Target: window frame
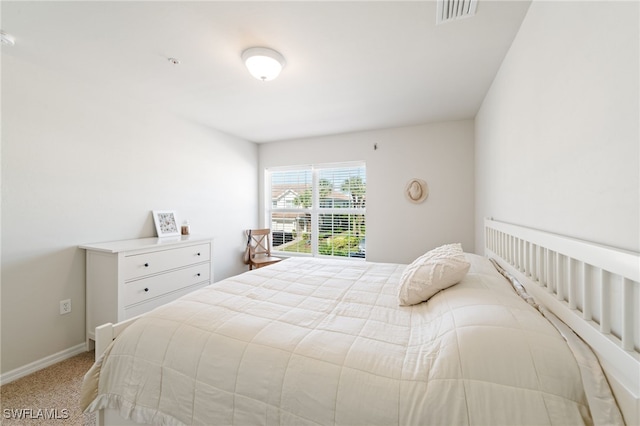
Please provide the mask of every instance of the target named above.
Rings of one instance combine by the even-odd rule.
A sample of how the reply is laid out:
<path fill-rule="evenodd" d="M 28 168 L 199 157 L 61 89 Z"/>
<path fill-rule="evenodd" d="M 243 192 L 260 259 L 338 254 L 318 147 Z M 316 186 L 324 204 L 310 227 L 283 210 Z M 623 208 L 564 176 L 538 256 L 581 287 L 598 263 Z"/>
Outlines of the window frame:
<path fill-rule="evenodd" d="M 320 207 L 320 175 L 322 170 L 348 168 L 363 168 L 365 186 L 366 188 L 366 161 L 353 161 L 349 162 L 308 164 L 294 166 L 274 167 L 265 168 L 265 222 L 268 228 L 272 226 L 272 213 L 301 213 L 311 215 L 311 253 L 281 251 L 272 246 L 272 254 L 277 256 L 292 257 L 297 256 L 355 260 L 362 261 L 366 259 L 366 252 L 364 257 L 350 257 L 321 254 L 319 250 L 320 216 L 341 214 L 350 215 L 363 215 L 366 225 L 366 201 L 363 207 Z M 272 174 L 279 172 L 297 172 L 311 171 L 311 184 L 312 198 L 311 207 L 279 208 L 273 206 L 273 195 Z M 274 230 L 272 228 L 272 241 Z M 366 232 L 362 238 L 366 238 Z"/>

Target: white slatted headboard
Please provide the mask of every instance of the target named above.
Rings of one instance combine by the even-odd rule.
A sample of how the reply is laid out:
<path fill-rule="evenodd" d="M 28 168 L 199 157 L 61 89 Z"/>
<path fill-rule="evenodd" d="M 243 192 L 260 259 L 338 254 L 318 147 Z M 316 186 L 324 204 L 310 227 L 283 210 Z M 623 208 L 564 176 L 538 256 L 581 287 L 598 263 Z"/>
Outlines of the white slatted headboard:
<path fill-rule="evenodd" d="M 576 332 L 597 354 L 628 425 L 640 425 L 640 254 L 617 249 L 485 218 L 485 255 L 494 258 L 523 284 L 536 301 L 544 305 Z"/>

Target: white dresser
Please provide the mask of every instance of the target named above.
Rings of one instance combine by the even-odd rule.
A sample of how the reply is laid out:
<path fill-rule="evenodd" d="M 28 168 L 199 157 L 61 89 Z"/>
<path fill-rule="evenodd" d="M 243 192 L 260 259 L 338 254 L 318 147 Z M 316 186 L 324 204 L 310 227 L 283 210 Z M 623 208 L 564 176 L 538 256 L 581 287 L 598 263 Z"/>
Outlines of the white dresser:
<path fill-rule="evenodd" d="M 92 349 L 95 338 L 95 327 L 109 322 L 116 323 L 139 315 L 213 282 L 212 257 L 212 237 L 189 236 L 148 238 L 81 245 L 86 251 L 86 328 L 87 348 Z"/>

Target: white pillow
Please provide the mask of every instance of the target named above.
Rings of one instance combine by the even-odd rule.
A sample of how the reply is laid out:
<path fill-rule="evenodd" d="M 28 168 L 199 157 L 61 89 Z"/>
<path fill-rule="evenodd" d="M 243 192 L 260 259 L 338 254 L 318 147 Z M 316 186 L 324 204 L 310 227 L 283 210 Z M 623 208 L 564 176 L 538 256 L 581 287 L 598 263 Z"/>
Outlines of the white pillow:
<path fill-rule="evenodd" d="M 438 292 L 455 284 L 462 280 L 470 268 L 470 264 L 466 259 L 460 243 L 455 243 L 441 246 L 426 253 L 415 260 L 406 268 L 401 277 L 398 296 L 399 304 L 404 306 L 416 304 L 426 301 Z"/>

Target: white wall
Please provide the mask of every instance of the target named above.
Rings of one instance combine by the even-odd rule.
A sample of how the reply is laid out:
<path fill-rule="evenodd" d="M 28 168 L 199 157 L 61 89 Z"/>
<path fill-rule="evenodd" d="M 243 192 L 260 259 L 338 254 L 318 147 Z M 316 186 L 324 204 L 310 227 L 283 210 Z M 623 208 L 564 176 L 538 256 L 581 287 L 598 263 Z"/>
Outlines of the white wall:
<path fill-rule="evenodd" d="M 476 237 L 477 251 L 483 246 L 482 219 L 489 216 L 502 220 L 631 250 L 640 250 L 640 198 L 639 71 L 639 2 L 553 2 L 539 1 L 532 4 L 517 36 L 476 118 Z"/>
<path fill-rule="evenodd" d="M 192 232 L 214 236 L 214 272 L 216 280 L 241 272 L 246 268 L 241 261 L 245 228 L 257 225 L 257 144 L 227 136 L 148 105 L 135 104 L 123 93 L 106 93 L 79 79 L 53 73 L 45 66 L 12 57 L 9 52 L 2 59 L 2 209 L 2 372 L 9 371 L 82 343 L 85 335 L 84 295 L 85 275 L 84 252 L 76 247 L 84 243 L 154 236 L 155 230 L 150 211 L 154 209 L 175 209 L 180 216 L 190 220 Z M 59 300 L 72 299 L 72 314 L 59 316 Z"/>
<path fill-rule="evenodd" d="M 474 208 L 473 121 L 458 121 L 382 130 L 362 132 L 300 140 L 277 142 L 259 145 L 260 179 L 264 177 L 263 169 L 277 166 L 365 160 L 367 169 L 367 259 L 371 261 L 408 263 L 428 250 L 448 242 L 461 242 L 466 250 L 474 251 L 473 214 Z M 430 195 L 424 203 L 416 205 L 409 202 L 404 195 L 405 184 L 412 178 L 426 179 L 430 189 Z M 264 218 L 263 207 L 259 217 Z M 261 191 L 261 207 L 264 196 Z"/>

